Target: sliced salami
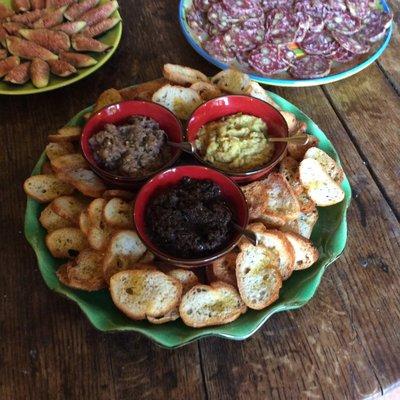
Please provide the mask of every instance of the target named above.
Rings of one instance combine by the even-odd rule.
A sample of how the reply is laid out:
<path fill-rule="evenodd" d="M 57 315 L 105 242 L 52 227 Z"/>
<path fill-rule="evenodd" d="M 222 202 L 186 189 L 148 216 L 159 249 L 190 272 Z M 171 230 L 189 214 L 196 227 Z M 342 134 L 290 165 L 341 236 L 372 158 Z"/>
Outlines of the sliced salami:
<path fill-rule="evenodd" d="M 349 11 L 352 16 L 362 19 L 366 17 L 369 13 L 370 11 L 369 4 L 369 0 L 346 0 L 346 4 Z"/>
<path fill-rule="evenodd" d="M 339 46 L 337 42 L 329 32 L 325 31 L 320 33 L 311 33 L 307 34 L 301 44 L 301 48 L 307 53 L 311 55 L 322 55 L 329 56 L 333 54 L 338 50 Z"/>
<path fill-rule="evenodd" d="M 295 14 L 285 9 L 275 9 L 267 16 L 266 23 L 266 28 L 267 30 L 265 39 L 269 44 L 279 45 L 291 43 L 295 41 L 297 30 L 298 32 L 299 22 Z"/>
<path fill-rule="evenodd" d="M 218 35 L 204 41 L 203 44 L 204 49 L 210 54 L 219 60 L 225 63 L 231 63 L 235 58 L 235 54 L 233 50 L 227 47 L 225 43 L 222 35 Z"/>
<path fill-rule="evenodd" d="M 249 65 L 257 71 L 264 75 L 272 75 L 278 73 L 285 72 L 288 68 L 288 64 L 281 56 L 279 52 L 279 47 L 274 45 L 266 44 L 256 49 L 250 53 L 248 61 Z"/>
<path fill-rule="evenodd" d="M 235 53 L 240 52 L 248 51 L 254 49 L 257 45 L 256 38 L 250 33 L 252 32 L 248 30 L 244 30 L 239 26 L 234 26 L 224 34 L 224 41 L 227 47 L 231 48 Z"/>
<path fill-rule="evenodd" d="M 364 37 L 369 41 L 373 43 L 381 39 L 385 36 L 386 31 L 390 26 L 394 17 L 391 14 L 385 13 L 378 10 L 372 10 L 365 20 L 365 25 L 360 32 L 360 35 Z"/>
<path fill-rule="evenodd" d="M 328 0 L 329 7 L 333 10 L 340 11 L 346 11 L 347 8 L 345 0 Z"/>
<path fill-rule="evenodd" d="M 244 20 L 248 18 L 258 18 L 263 16 L 264 12 L 260 5 L 260 2 L 255 0 L 221 0 L 221 2 L 224 7 L 232 17 L 240 20 Z"/>
<path fill-rule="evenodd" d="M 337 62 L 340 63 L 346 63 L 352 61 L 357 55 L 348 51 L 342 47 L 340 47 L 336 53 L 331 57 L 332 60 Z"/>
<path fill-rule="evenodd" d="M 209 9 L 207 15 L 209 22 L 219 29 L 220 32 L 224 32 L 228 30 L 233 24 L 238 22 L 239 20 L 232 17 L 224 7 L 219 3 L 213 3 Z"/>
<path fill-rule="evenodd" d="M 261 3 L 263 9 L 267 12 L 277 8 L 286 8 L 291 9 L 293 6 L 294 1 L 292 0 L 262 0 Z"/>
<path fill-rule="evenodd" d="M 335 39 L 343 48 L 352 53 L 357 54 L 363 54 L 369 52 L 370 48 L 370 45 L 362 40 L 362 38 L 359 38 L 355 36 L 350 36 L 341 34 L 337 32 L 332 32 L 333 35 Z"/>
<path fill-rule="evenodd" d="M 313 18 L 308 15 L 300 12 L 296 14 L 296 15 L 298 22 L 298 27 L 293 40 L 296 43 L 300 43 L 305 39 L 306 35 L 310 28 L 312 19 Z"/>
<path fill-rule="evenodd" d="M 330 73 L 331 65 L 331 61 L 325 57 L 318 55 L 309 55 L 297 60 L 293 64 L 289 69 L 290 75 L 297 79 L 306 79 L 317 78 L 326 76 Z"/>
<path fill-rule="evenodd" d="M 206 26 L 206 15 L 197 9 L 196 9 L 192 7 L 187 11 L 186 16 L 187 22 L 189 26 L 192 30 L 193 32 L 201 41 L 205 39 L 208 35 L 208 34 L 205 28 Z"/>
<path fill-rule="evenodd" d="M 217 0 L 193 0 L 193 6 L 198 10 L 202 12 L 207 12 L 211 6 L 212 4 L 217 2 Z"/>
<path fill-rule="evenodd" d="M 361 20 L 350 15 L 348 12 L 337 11 L 329 14 L 328 21 L 326 25 L 329 30 L 338 32 L 347 35 L 352 35 L 356 33 L 361 29 L 362 25 Z"/>

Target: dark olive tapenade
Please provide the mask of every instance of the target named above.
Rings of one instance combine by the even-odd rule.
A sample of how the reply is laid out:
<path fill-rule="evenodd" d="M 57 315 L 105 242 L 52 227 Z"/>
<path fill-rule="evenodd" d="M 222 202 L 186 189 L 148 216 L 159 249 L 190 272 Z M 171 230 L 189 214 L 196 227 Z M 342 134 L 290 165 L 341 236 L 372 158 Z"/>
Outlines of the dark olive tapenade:
<path fill-rule="evenodd" d="M 184 177 L 178 184 L 158 194 L 150 200 L 146 213 L 146 227 L 149 235 L 159 248 L 171 255 L 183 258 L 196 258 L 211 254 L 223 248 L 228 242 L 232 235 L 230 223 L 232 219 L 232 214 L 223 197 L 219 186 L 210 180 L 201 180 Z"/>
<path fill-rule="evenodd" d="M 160 129 L 159 125 L 154 119 L 141 116 L 130 117 L 127 123 L 120 125 L 106 124 L 104 129 L 93 135 L 89 140 L 89 144 L 92 150 L 94 159 L 99 166 L 117 175 L 139 178 L 154 172 L 163 166 L 170 159 L 172 155 L 170 147 L 166 143 L 166 134 L 164 130 Z"/>

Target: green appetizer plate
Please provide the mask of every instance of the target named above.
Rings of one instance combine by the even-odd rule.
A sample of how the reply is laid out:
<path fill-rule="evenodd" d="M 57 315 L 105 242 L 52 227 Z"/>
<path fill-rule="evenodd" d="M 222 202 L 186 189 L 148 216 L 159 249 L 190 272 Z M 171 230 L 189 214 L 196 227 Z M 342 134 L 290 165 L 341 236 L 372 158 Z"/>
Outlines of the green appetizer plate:
<path fill-rule="evenodd" d="M 93 325 L 101 331 L 128 331 L 139 332 L 163 347 L 170 348 L 175 348 L 208 336 L 216 336 L 234 340 L 244 340 L 257 331 L 274 313 L 298 308 L 306 304 L 315 294 L 324 273 L 328 266 L 334 262 L 344 250 L 347 238 L 347 230 L 346 213 L 351 200 L 351 187 L 346 177 L 341 187 L 345 190 L 345 199 L 339 204 L 325 208 L 319 208 L 320 217 L 314 229 L 311 239 L 320 252 L 320 259 L 315 265 L 306 270 L 294 272 L 290 279 L 284 282 L 280 295 L 279 300 L 264 310 L 256 311 L 250 310 L 235 321 L 226 325 L 196 329 L 186 326 L 179 320 L 161 325 L 153 325 L 146 321 L 134 321 L 129 319 L 115 307 L 107 290 L 103 290 L 91 293 L 69 288 L 59 282 L 55 273 L 58 266 L 62 264 L 63 260 L 56 259 L 51 256 L 45 245 L 45 231 L 40 224 L 38 219 L 44 206 L 28 197 L 25 219 L 25 235 L 35 252 L 37 257 L 40 271 L 48 287 L 76 302 Z M 273 100 L 285 110 L 292 112 L 300 119 L 307 123 L 309 132 L 316 136 L 320 142 L 319 147 L 339 162 L 338 156 L 332 144 L 314 122 L 296 107 L 274 93 L 269 93 Z M 84 123 L 83 115 L 92 109 L 88 108 L 79 113 L 70 121 L 68 125 L 80 125 Z M 39 174 L 47 156 L 43 152 L 31 175 Z"/>
<path fill-rule="evenodd" d="M 99 61 L 91 67 L 79 69 L 77 73 L 71 77 L 67 78 L 58 77 L 51 74 L 50 80 L 48 86 L 41 88 L 36 88 L 30 81 L 23 85 L 15 85 L 5 82 L 0 79 L 0 95 L 27 95 L 54 90 L 74 83 L 90 75 L 103 66 L 111 57 L 119 45 L 122 34 L 122 22 L 119 22 L 116 26 L 96 39 L 97 39 L 113 47 L 108 52 L 100 53 L 84 52 Z M 12 0 L 0 0 L 0 3 L 10 6 Z M 118 10 L 113 13 L 113 17 L 120 17 Z M 105 2 L 108 0 L 100 0 L 100 4 Z"/>

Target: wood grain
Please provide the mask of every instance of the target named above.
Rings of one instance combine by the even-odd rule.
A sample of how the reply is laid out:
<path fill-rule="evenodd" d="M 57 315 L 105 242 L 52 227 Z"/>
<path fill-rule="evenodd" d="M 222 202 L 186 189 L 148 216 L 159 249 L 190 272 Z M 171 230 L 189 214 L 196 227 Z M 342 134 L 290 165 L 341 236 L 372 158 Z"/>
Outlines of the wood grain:
<path fill-rule="evenodd" d="M 49 291 L 42 280 L 32 251 L 24 239 L 22 231 L 25 199 L 20 183 L 28 176 L 44 146 L 48 133 L 61 126 L 77 112 L 93 102 L 100 92 L 109 87 L 121 87 L 158 77 L 163 63 L 168 61 L 197 67 L 209 75 L 217 70 L 199 57 L 184 40 L 177 23 L 177 1 L 137 0 L 130 3 L 121 1 L 124 26 L 121 45 L 109 63 L 91 77 L 64 89 L 28 97 L 0 97 L 0 133 L 4 149 L 0 161 L 1 202 L 0 223 L 0 250 L 2 265 L 0 276 L 0 400 L 51 399 L 226 399 L 351 399 L 374 398 L 400 384 L 400 275 L 400 239 L 399 224 L 395 216 L 399 209 L 398 184 L 395 161 L 398 156 L 398 134 L 400 102 L 394 86 L 398 83 L 398 67 L 395 62 L 397 43 L 385 54 L 380 63 L 354 77 L 326 88 L 276 90 L 311 116 L 329 136 L 338 150 L 354 191 L 354 198 L 349 213 L 349 237 L 346 252 L 326 273 L 316 296 L 309 304 L 298 311 L 276 315 L 253 337 L 243 342 L 231 342 L 213 338 L 172 351 L 159 348 L 140 336 L 129 333 L 105 334 L 95 330 L 75 305 Z"/>

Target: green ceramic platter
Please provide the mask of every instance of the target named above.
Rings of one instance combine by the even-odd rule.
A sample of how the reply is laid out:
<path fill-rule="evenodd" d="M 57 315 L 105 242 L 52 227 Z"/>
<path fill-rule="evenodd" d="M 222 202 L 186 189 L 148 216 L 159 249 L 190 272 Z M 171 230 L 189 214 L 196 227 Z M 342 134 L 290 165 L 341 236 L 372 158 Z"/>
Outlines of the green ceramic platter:
<path fill-rule="evenodd" d="M 87 54 L 95 58 L 99 62 L 91 67 L 87 68 L 79 69 L 77 74 L 69 78 L 62 78 L 51 75 L 50 81 L 48 86 L 40 89 L 33 86 L 34 85 L 30 82 L 23 85 L 12 85 L 0 80 L 0 94 L 7 95 L 27 95 L 54 90 L 74 83 L 90 75 L 103 66 L 111 57 L 119 45 L 122 33 L 122 23 L 120 22 L 115 27 L 98 38 L 97 39 L 113 47 L 108 51 L 100 54 L 87 52 Z M 0 2 L 10 7 L 11 0 L 0 0 Z M 112 16 L 116 17 L 120 17 L 119 11 L 115 11 Z M 101 0 L 100 4 L 105 2 L 108 0 Z"/>
<path fill-rule="evenodd" d="M 31 199 L 27 199 L 27 204 L 25 220 L 25 233 L 26 237 L 36 253 L 41 274 L 49 288 L 63 295 L 76 302 L 94 326 L 101 331 L 129 331 L 138 332 L 153 340 L 160 345 L 169 348 L 175 348 L 189 343 L 195 340 L 209 336 L 216 336 L 234 340 L 242 340 L 247 338 L 259 329 L 274 313 L 301 307 L 309 301 L 315 294 L 326 268 L 336 260 L 344 250 L 347 238 L 347 230 L 346 213 L 351 200 L 351 187 L 346 177 L 342 185 L 345 192 L 345 198 L 341 203 L 334 206 L 319 209 L 320 217 L 314 229 L 311 239 L 320 251 L 320 259 L 316 264 L 307 270 L 295 272 L 289 280 L 285 281 L 278 301 L 266 309 L 259 311 L 249 311 L 234 322 L 226 325 L 199 329 L 195 329 L 185 326 L 180 320 L 162 325 L 153 325 L 145 321 L 133 321 L 124 316 L 113 304 L 107 289 L 91 293 L 69 288 L 61 284 L 58 280 L 55 273 L 57 268 L 64 261 L 53 258 L 45 246 L 45 231 L 41 226 L 38 219 L 44 206 Z M 307 123 L 309 132 L 316 136 L 320 142 L 320 147 L 339 162 L 338 156 L 332 144 L 314 122 L 296 107 L 276 94 L 270 93 L 271 97 L 285 110 L 293 112 L 297 117 Z M 68 125 L 82 125 L 84 121 L 82 116 L 92 108 L 87 108 L 79 113 L 70 121 Z M 42 164 L 47 160 L 44 152 L 33 170 L 32 175 L 40 173 Z"/>

